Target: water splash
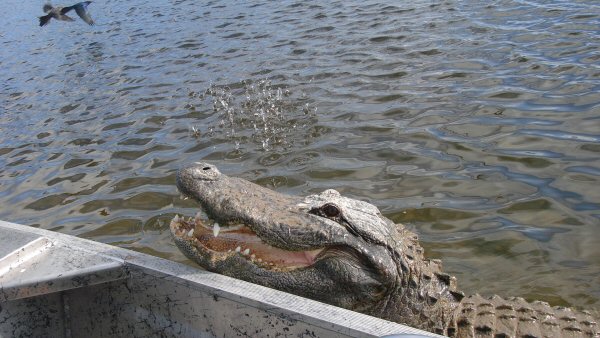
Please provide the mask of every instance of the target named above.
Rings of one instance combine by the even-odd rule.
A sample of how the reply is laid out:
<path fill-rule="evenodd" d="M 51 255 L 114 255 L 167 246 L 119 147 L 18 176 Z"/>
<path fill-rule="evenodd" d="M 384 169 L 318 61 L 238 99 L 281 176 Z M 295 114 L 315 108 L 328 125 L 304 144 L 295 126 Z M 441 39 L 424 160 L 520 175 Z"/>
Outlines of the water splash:
<path fill-rule="evenodd" d="M 246 148 L 260 149 L 264 151 L 288 149 L 297 141 L 305 142 L 312 138 L 311 129 L 317 121 L 317 108 L 307 101 L 308 99 L 304 93 L 297 94 L 285 87 L 274 85 L 269 80 L 249 81 L 242 81 L 242 86 L 232 89 L 232 87 L 212 85 L 203 93 L 199 95 L 191 94 L 191 96 L 207 101 L 205 105 L 212 106 L 212 113 L 216 118 L 215 124 L 206 127 L 209 136 L 219 136 L 224 137 L 235 146 L 236 151 Z M 201 126 L 193 126 L 192 130 L 199 130 Z"/>

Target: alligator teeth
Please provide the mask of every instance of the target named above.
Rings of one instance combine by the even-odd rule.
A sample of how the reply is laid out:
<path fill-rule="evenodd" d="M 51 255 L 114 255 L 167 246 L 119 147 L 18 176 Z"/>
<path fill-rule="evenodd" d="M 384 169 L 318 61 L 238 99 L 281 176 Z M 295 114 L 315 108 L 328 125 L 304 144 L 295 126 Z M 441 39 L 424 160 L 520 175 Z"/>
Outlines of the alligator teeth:
<path fill-rule="evenodd" d="M 250 249 L 248 248 L 246 249 L 241 253 L 246 256 L 250 254 Z"/>
<path fill-rule="evenodd" d="M 235 249 L 235 252 L 239 253 L 241 251 L 241 247 L 239 246 L 238 245 Z"/>
<path fill-rule="evenodd" d="M 228 224 L 223 227 L 224 231 L 231 232 L 242 229 L 246 227 L 246 225 L 242 224 Z M 217 223 L 216 221 L 215 223 Z"/>
<path fill-rule="evenodd" d="M 217 237 L 219 233 L 220 229 L 220 228 L 219 224 L 215 222 L 213 225 L 213 233 L 214 237 Z"/>
<path fill-rule="evenodd" d="M 187 234 L 188 237 L 192 237 L 194 232 L 194 229 L 190 229 L 190 230 Z"/>
<path fill-rule="evenodd" d="M 298 203 L 297 206 L 301 208 L 305 208 L 309 207 L 309 204 L 303 203 Z"/>
<path fill-rule="evenodd" d="M 201 212 L 197 212 L 194 218 L 194 219 L 196 222 L 200 222 L 201 220 Z"/>
<path fill-rule="evenodd" d="M 188 198 L 187 196 L 181 193 L 180 195 L 180 199 L 185 200 L 189 199 Z"/>
<path fill-rule="evenodd" d="M 173 219 L 172 221 L 176 223 L 179 223 L 180 222 L 179 218 L 180 217 L 176 214 Z"/>
<path fill-rule="evenodd" d="M 253 260 L 254 260 L 256 256 L 254 255 L 256 254 L 253 254 L 249 257 Z"/>

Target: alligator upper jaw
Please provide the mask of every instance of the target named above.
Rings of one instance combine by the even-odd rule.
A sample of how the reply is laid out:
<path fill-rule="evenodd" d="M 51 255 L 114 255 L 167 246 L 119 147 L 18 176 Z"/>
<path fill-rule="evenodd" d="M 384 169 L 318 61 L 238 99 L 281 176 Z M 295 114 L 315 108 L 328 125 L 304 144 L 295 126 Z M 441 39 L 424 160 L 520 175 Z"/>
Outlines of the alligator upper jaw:
<path fill-rule="evenodd" d="M 197 252 L 192 256 L 196 262 L 208 268 L 216 263 L 230 259 L 242 258 L 259 268 L 277 271 L 288 271 L 313 265 L 324 250 L 322 247 L 311 250 L 297 251 L 284 250 L 270 245 L 264 241 L 249 227 L 243 224 L 232 224 L 224 226 L 210 220 L 203 220 L 199 217 L 185 219 L 184 217 L 175 216 L 170 224 L 170 229 L 176 240 L 186 243 L 188 248 Z M 201 256 L 205 262 L 197 262 Z"/>

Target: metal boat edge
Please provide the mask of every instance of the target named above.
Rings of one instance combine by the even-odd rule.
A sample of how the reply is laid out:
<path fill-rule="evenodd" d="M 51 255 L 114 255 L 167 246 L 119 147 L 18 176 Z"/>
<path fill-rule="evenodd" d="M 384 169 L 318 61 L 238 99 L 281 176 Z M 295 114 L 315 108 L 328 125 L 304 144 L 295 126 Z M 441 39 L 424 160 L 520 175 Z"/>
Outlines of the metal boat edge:
<path fill-rule="evenodd" d="M 223 337 L 240 336 L 263 337 L 269 336 L 288 337 L 424 337 L 440 337 L 424 331 L 246 282 L 149 255 L 81 238 L 18 224 L 0 221 L 0 337 Z"/>

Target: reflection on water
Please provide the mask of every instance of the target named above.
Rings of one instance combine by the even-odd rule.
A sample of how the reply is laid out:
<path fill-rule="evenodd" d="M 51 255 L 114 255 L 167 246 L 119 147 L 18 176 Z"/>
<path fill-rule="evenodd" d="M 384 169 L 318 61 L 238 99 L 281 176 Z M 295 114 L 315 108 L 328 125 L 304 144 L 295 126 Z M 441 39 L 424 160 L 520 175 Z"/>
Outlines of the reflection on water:
<path fill-rule="evenodd" d="M 600 225 L 600 35 L 600 8 L 594 1 L 499 1 L 491 3 L 474 1 L 416 2 L 394 5 L 378 1 L 284 2 L 262 3 L 167 1 L 96 2 L 90 10 L 98 25 L 54 22 L 40 30 L 36 21 L 42 5 L 8 0 L 7 7 L 14 9 L 0 36 L 1 101 L 0 128 L 0 218 L 89 238 L 184 262 L 171 240 L 166 226 L 174 213 L 193 214 L 194 202 L 180 200 L 173 183 L 177 168 L 191 161 L 208 160 L 232 175 L 241 176 L 279 191 L 301 195 L 334 187 L 349 196 L 374 202 L 389 218 L 416 228 L 430 256 L 443 258 L 446 269 L 457 275 L 463 290 L 485 294 L 518 295 L 552 302 L 599 308 L 600 300 L 600 251 L 598 229 Z"/>

